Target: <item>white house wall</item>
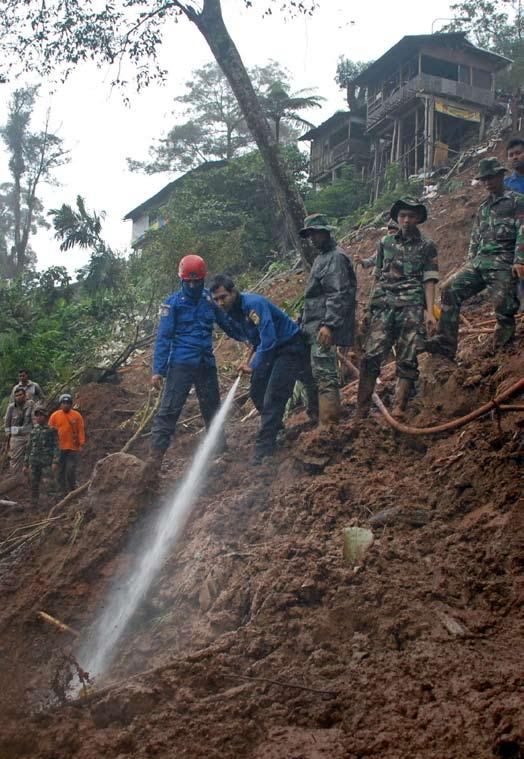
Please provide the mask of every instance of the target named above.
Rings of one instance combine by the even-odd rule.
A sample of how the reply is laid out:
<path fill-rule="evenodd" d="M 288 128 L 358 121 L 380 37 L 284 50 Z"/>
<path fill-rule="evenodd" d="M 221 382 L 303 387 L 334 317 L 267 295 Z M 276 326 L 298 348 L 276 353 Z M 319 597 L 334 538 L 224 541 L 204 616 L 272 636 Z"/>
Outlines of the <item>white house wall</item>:
<path fill-rule="evenodd" d="M 132 229 L 132 244 L 144 234 L 148 230 L 149 226 L 149 213 L 147 212 L 142 215 L 135 220 L 133 220 Z"/>

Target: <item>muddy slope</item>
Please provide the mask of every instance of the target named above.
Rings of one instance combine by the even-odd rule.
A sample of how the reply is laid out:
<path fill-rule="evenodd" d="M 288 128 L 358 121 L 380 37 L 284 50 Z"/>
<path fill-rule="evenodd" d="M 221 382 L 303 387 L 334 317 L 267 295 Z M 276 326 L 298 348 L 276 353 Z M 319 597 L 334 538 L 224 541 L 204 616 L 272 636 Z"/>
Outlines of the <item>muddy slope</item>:
<path fill-rule="evenodd" d="M 16 557 L 0 564 L 1 602 L 0 612 L 0 759 L 19 757 L 46 759 L 117 757 L 300 759 L 342 758 L 515 759 L 524 756 L 524 586 L 523 415 L 515 412 L 486 417 L 451 434 L 419 439 L 396 434 L 375 415 L 357 432 L 352 423 L 354 388 L 347 388 L 344 423 L 329 433 L 308 430 L 301 412 L 288 420 L 288 438 L 271 464 L 254 471 L 247 465 L 258 420 L 246 417 L 251 406 L 237 407 L 229 424 L 230 452 L 214 463 L 184 535 L 135 618 L 111 673 L 112 687 L 92 693 L 75 706 L 59 703 L 70 653 L 76 651 L 74 639 L 41 622 L 35 613 L 42 608 L 78 630 L 83 637 L 111 582 L 126 571 L 158 505 L 143 486 L 144 437 L 130 456 L 112 455 L 97 466 L 89 493 L 68 506 L 61 518 Z M 463 333 L 458 366 L 446 372 L 424 357 L 419 393 L 412 405 L 409 422 L 427 425 L 466 413 L 522 377 L 524 324 L 520 321 L 517 344 L 497 356 L 489 356 L 489 334 Z M 84 466 L 120 448 L 130 432 L 121 426 L 127 412 L 144 401 L 147 367 L 140 358 L 116 386 L 87 386 L 79 393 L 92 437 Z M 197 419 L 182 426 L 163 470 L 160 500 L 168 498 L 200 438 Z M 343 528 L 356 525 L 373 530 L 374 543 L 359 567 L 342 559 Z M 471 208 L 448 197 L 435 200 L 433 213 L 455 221 L 464 241 Z M 225 340 L 220 347 L 223 386 L 229 386 L 229 368 L 238 358 L 237 346 Z M 3 514 L 2 539 L 28 522 L 28 514 L 8 510 Z M 444 251 L 443 270 L 452 270 L 452 243 L 436 221 L 432 234 Z M 473 324 L 491 317 L 482 297 L 464 312 Z M 300 286 L 293 277 L 279 286 L 278 297 L 288 301 Z M 122 408 L 122 419 L 108 421 L 107 407 Z M 387 403 L 394 387 L 386 380 L 382 393 Z M 192 399 L 185 418 L 196 413 Z"/>

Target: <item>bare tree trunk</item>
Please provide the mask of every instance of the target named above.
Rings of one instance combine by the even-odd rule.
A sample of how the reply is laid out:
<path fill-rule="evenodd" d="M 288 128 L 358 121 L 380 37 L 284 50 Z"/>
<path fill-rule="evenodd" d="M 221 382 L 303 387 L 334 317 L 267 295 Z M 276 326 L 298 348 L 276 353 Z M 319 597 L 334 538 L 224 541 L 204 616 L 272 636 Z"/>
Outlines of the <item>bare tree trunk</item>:
<path fill-rule="evenodd" d="M 218 64 L 224 73 L 238 101 L 239 105 L 271 176 L 277 197 L 285 222 L 289 238 L 293 246 L 300 255 L 308 268 L 307 245 L 298 235 L 306 212 L 303 202 L 287 169 L 278 148 L 240 55 L 226 27 L 222 16 L 220 0 L 204 0 L 203 10 L 199 13 L 190 8 L 183 8 L 186 15 L 198 28 L 206 40 Z"/>
<path fill-rule="evenodd" d="M 13 264 L 17 274 L 22 274 L 24 267 L 24 250 L 21 243 L 22 233 L 21 229 L 22 225 L 21 218 L 21 178 L 17 171 L 14 175 L 13 192 L 13 206 L 14 228 L 14 247 Z"/>

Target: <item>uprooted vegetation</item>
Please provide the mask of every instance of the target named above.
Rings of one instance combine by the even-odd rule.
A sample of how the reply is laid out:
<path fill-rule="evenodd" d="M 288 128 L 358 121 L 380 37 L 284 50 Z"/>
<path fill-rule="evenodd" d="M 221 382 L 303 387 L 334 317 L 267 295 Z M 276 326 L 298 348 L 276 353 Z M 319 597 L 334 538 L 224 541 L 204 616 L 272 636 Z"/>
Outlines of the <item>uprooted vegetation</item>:
<path fill-rule="evenodd" d="M 2 673 L 0 756 L 45 759 L 116 757 L 252 757 L 256 759 L 337 757 L 516 758 L 524 753 L 522 654 L 524 514 L 522 495 L 522 412 L 493 413 L 451 433 L 417 438 L 396 433 L 375 414 L 358 433 L 352 423 L 356 387 L 350 383 L 344 391 L 345 418 L 330 436 L 307 428 L 303 411 L 289 418 L 287 439 L 272 464 L 254 473 L 247 464 L 258 420 L 238 404 L 228 426 L 230 451 L 215 463 L 183 537 L 167 561 L 125 639 L 111 673 L 112 687 L 99 683 L 78 704 L 62 704 L 77 639 L 44 623 L 36 614 L 42 609 L 84 635 L 111 582 L 130 566 L 137 542 L 158 506 L 143 488 L 141 466 L 136 457 L 145 455 L 148 437 L 140 437 L 128 454 L 108 456 L 96 466 L 89 490 L 57 513 L 61 517 L 19 552 L 3 560 L 0 647 Z M 489 354 L 489 307 L 482 296 L 466 308 L 457 367 L 444 371 L 431 359 L 422 356 L 419 394 L 409 410 L 408 423 L 424 427 L 466 414 L 522 378 L 523 319 L 519 319 L 516 344 L 495 356 Z M 86 384 L 78 394 L 90 437 L 83 468 L 87 478 L 95 461 L 122 448 L 132 431 L 121 423 L 146 400 L 147 357 L 139 357 L 122 373 L 120 385 Z M 464 192 L 472 172 L 468 168 L 456 193 L 432 200 L 427 231 L 439 244 L 444 275 L 460 265 L 480 189 Z M 201 436 L 195 400 L 190 401 L 163 472 L 160 500 L 168 498 Z M 359 567 L 342 558 L 343 529 L 352 525 L 371 529 L 375 540 Z M 304 274 L 283 277 L 270 291 L 276 302 L 293 301 L 302 289 Z M 218 350 L 224 391 L 229 386 L 238 346 L 223 339 Z M 27 514 L 7 510 L 3 515 L 2 538 L 29 523 Z M 380 233 L 378 229 L 352 244 L 368 255 Z M 380 394 L 388 404 L 393 390 L 392 373 L 386 368 Z M 364 304 L 370 275 L 362 275 L 359 299 Z"/>

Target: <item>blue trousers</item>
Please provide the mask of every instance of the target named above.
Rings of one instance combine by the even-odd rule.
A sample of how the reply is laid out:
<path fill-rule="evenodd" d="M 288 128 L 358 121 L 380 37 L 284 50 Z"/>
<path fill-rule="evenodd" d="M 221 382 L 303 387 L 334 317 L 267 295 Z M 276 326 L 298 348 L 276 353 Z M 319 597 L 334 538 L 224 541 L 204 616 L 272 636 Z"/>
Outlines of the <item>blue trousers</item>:
<path fill-rule="evenodd" d="M 301 335 L 297 335 L 292 340 L 276 349 L 273 354 L 272 359 L 254 370 L 251 377 L 250 396 L 261 417 L 261 424 L 257 435 L 255 449 L 258 454 L 271 455 L 275 447 L 276 438 L 279 431 L 283 426 L 283 419 L 287 402 L 292 395 L 296 380 L 303 380 L 310 371 L 309 350 Z"/>
<path fill-rule="evenodd" d="M 154 419 L 152 429 L 151 447 L 164 452 L 168 448 L 181 412 L 192 386 L 194 385 L 203 419 L 207 429 L 220 406 L 220 397 L 217 372 L 216 367 L 202 364 L 195 366 L 183 364 L 177 364 L 169 367 L 165 381 L 160 407 Z"/>

